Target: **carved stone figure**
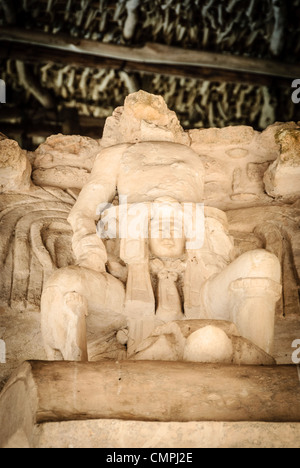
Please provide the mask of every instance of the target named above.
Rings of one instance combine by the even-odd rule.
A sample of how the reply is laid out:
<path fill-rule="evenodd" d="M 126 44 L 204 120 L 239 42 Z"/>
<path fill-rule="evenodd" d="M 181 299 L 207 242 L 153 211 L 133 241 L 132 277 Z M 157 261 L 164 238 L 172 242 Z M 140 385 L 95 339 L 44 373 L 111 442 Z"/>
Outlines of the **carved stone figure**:
<path fill-rule="evenodd" d="M 119 269 L 127 267 L 126 288 L 120 279 L 105 270 L 108 259 L 105 243 L 96 232 L 96 224 L 108 203 L 112 203 L 117 195 L 119 199 L 119 209 L 127 205 L 162 203 L 179 206 L 179 212 L 187 203 L 195 211 L 198 205 L 204 202 L 204 168 L 200 157 L 188 146 L 170 141 L 170 133 L 165 142 L 165 134 L 158 121 L 155 111 L 148 102 L 143 102 L 139 110 L 141 123 L 147 122 L 146 141 L 125 143 L 104 148 L 97 157 L 89 180 L 83 188 L 68 218 L 73 230 L 73 250 L 77 261 L 76 265 L 56 271 L 46 284 L 42 297 L 42 331 L 48 359 L 88 360 L 87 341 L 97 342 L 110 326 L 119 331 L 118 339 L 127 344 L 128 356 L 133 355 L 139 344 L 150 335 L 157 325 L 180 319 L 213 319 L 233 322 L 241 335 L 266 352 L 271 354 L 273 341 L 275 305 L 281 294 L 281 269 L 279 259 L 273 254 L 261 249 L 252 250 L 234 259 L 232 239 L 229 235 L 225 213 L 215 208 L 206 209 L 204 215 L 204 233 L 202 245 L 195 247 L 182 230 L 181 235 L 176 235 L 174 222 L 168 239 L 161 232 L 156 239 L 149 235 L 149 242 L 141 236 L 130 238 L 130 234 L 120 239 Z M 156 300 L 153 289 L 156 280 Z"/>
<path fill-rule="evenodd" d="M 299 127 L 294 122 L 274 124 L 261 133 L 244 126 L 183 131 L 175 114 L 168 109 L 162 98 L 140 91 L 129 96 L 106 122 L 102 140 L 94 140 L 79 136 L 53 135 L 32 154 L 0 133 L 0 446 L 72 446 L 78 444 L 78 432 L 82 435 L 80 443 L 90 446 L 92 430 L 95 445 L 108 446 L 125 440 L 142 446 L 146 440 L 168 446 L 189 445 L 191 433 L 196 447 L 204 433 L 214 445 L 216 428 L 222 427 L 222 442 L 232 436 L 236 446 L 236 421 L 242 421 L 244 437 L 259 440 L 279 440 L 297 447 L 299 439 L 299 379 L 297 368 L 297 344 L 300 335 L 299 280 L 300 276 Z M 51 360 L 102 361 L 81 363 L 45 362 L 45 357 Z M 274 421 L 282 421 L 274 433 Z M 28 361 L 12 373 L 24 360 Z"/>

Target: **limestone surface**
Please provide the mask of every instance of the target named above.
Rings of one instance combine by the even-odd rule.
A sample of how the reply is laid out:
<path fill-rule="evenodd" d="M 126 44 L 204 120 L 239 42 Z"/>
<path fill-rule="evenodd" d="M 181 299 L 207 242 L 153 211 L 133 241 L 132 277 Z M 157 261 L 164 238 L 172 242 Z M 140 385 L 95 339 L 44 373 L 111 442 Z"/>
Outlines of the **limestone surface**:
<path fill-rule="evenodd" d="M 294 129 L 281 129 L 276 135 L 276 140 L 280 146 L 280 154 L 274 163 L 271 164 L 265 173 L 264 177 L 264 181 L 267 193 L 274 198 L 290 199 L 295 200 L 299 199 L 300 193 L 300 153 L 299 149 L 300 141 L 300 128 L 296 128 Z"/>
<path fill-rule="evenodd" d="M 241 365 L 252 366 L 259 377 L 258 391 L 265 380 L 264 366 L 270 366 L 270 375 L 276 376 L 283 364 L 296 364 L 294 343 L 300 340 L 300 228 L 299 180 L 300 129 L 296 122 L 276 123 L 260 133 L 247 126 L 183 130 L 175 113 L 168 108 L 161 97 L 141 91 L 130 95 L 106 122 L 102 140 L 96 140 L 76 135 L 52 135 L 33 154 L 22 150 L 17 143 L 0 134 L 0 337 L 5 346 L 5 362 L 0 362 L 0 390 L 13 370 L 26 360 L 85 361 L 89 372 L 97 361 L 123 362 L 143 367 L 142 361 L 147 360 L 160 369 L 160 361 L 166 361 L 185 372 L 189 366 L 217 366 L 234 377 Z M 240 445 L 273 445 L 292 446 L 297 438 L 298 426 L 251 426 L 250 422 L 229 425 L 221 420 L 216 427 L 212 422 L 192 423 L 193 437 L 188 436 L 181 423 L 116 422 L 115 427 L 130 446 L 134 443 L 126 428 L 144 433 L 156 447 L 170 440 L 170 446 Z M 88 445 L 86 430 L 95 430 L 91 443 L 122 445 L 117 442 L 109 423 L 100 420 L 71 423 L 65 421 L 34 428 L 36 446 L 59 445 L 56 438 L 64 428 L 68 431 L 61 445 Z M 13 420 L 9 445 L 27 445 L 27 428 L 14 426 L 17 419 Z M 214 393 L 209 396 L 210 407 L 217 411 L 225 402 Z M 226 415 L 239 408 L 230 399 L 225 403 Z M 202 437 L 204 431 L 218 430 L 218 438 Z M 276 397 L 277 409 L 293 407 Z M 272 394 L 264 388 L 262 398 L 272 404 Z M 292 410 L 286 410 L 281 421 L 289 420 Z M 279 382 L 285 391 L 289 388 L 288 380 Z M 75 432 L 82 429 L 83 437 L 79 442 Z M 155 439 L 155 430 L 168 431 Z M 107 437 L 102 434 L 104 425 L 110 431 Z M 117 380 L 118 391 L 122 392 L 122 381 Z M 30 412 L 30 401 L 23 407 Z M 265 403 L 261 408 L 272 411 Z"/>

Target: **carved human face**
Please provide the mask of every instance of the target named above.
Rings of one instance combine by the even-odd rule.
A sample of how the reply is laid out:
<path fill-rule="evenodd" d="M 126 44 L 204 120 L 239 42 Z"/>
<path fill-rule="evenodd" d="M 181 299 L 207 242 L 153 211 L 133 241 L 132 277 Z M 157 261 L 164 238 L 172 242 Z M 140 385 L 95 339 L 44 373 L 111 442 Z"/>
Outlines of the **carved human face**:
<path fill-rule="evenodd" d="M 185 250 L 185 240 L 184 236 L 182 232 L 182 227 L 172 221 L 168 224 L 160 223 L 160 227 L 156 226 L 156 229 L 152 230 L 152 235 L 150 235 L 149 243 L 149 247 L 152 254 L 160 258 L 164 257 L 171 258 L 177 258 L 182 256 Z"/>

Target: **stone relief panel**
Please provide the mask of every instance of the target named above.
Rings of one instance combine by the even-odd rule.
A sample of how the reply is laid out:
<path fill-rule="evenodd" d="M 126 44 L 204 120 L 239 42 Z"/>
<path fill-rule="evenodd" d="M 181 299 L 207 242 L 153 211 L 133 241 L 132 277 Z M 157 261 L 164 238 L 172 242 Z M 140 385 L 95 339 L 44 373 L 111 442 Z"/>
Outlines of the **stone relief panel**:
<path fill-rule="evenodd" d="M 59 201 L 59 192 L 56 197 L 46 191 L 41 190 L 41 198 L 37 194 L 8 197 L 3 195 L 0 200 L 1 218 L 0 238 L 1 236 L 0 251 L 2 271 L 0 286 L 1 301 L 7 304 L 14 309 L 23 310 L 29 307 L 39 310 L 41 293 L 43 284 L 56 269 L 73 263 L 73 255 L 70 247 L 71 233 L 70 227 L 67 222 L 67 218 L 72 201 L 71 196 L 68 204 L 66 201 Z"/>
<path fill-rule="evenodd" d="M 140 92 L 129 96 L 107 121 L 102 140 L 97 141 L 77 136 L 52 136 L 34 153 L 23 152 L 17 144 L 1 136 L 0 250 L 1 269 L 0 290 L 1 305 L 0 324 L 3 339 L 8 338 L 8 364 L 3 379 L 16 362 L 12 357 L 22 337 L 12 339 L 9 317 L 13 317 L 14 330 L 21 329 L 21 314 L 28 314 L 26 337 L 36 334 L 37 351 L 25 348 L 27 355 L 19 354 L 19 359 L 44 358 L 43 339 L 49 359 L 146 359 L 195 360 L 207 362 L 255 363 L 290 362 L 291 341 L 300 336 L 299 315 L 299 275 L 300 267 L 299 204 L 297 200 L 299 187 L 298 128 L 295 123 L 274 124 L 260 134 L 249 127 L 236 127 L 183 131 L 176 116 L 159 97 Z M 202 250 L 195 252 L 186 248 L 187 239 L 176 237 L 166 246 L 163 238 L 153 242 L 130 242 L 123 239 L 100 238 L 96 234 L 96 209 L 101 202 L 110 203 L 117 209 L 126 194 L 129 204 L 163 202 L 178 204 L 205 202 L 205 241 Z M 263 310 L 267 331 L 260 335 L 261 321 L 253 319 L 253 309 Z M 285 180 L 287 163 L 292 184 L 277 183 L 281 176 Z M 90 195 L 104 181 L 105 191 L 95 198 Z M 215 342 L 223 343 L 222 356 L 216 355 Z M 179 249 L 175 256 L 170 255 L 172 241 Z M 228 298 L 226 313 L 221 310 Z"/>
<path fill-rule="evenodd" d="M 103 317 L 111 317 L 111 322 L 122 318 L 128 325 L 123 331 L 122 343 L 127 330 L 127 357 L 132 356 L 139 345 L 159 323 L 180 319 L 218 319 L 229 320 L 237 325 L 242 336 L 268 353 L 272 353 L 275 305 L 281 294 L 281 270 L 279 260 L 274 254 L 262 249 L 250 251 L 235 259 L 231 258 L 232 243 L 218 217 L 226 223 L 226 214 L 214 206 L 215 214 L 206 216 L 210 223 L 203 222 L 205 234 L 202 247 L 188 248 L 189 239 L 171 234 L 172 242 L 164 243 L 163 237 L 153 242 L 153 236 L 149 237 L 148 246 L 140 236 L 136 238 L 126 235 L 120 242 L 120 257 L 128 268 L 126 288 L 122 282 L 115 282 L 105 269 L 108 258 L 104 243 L 95 234 L 95 214 L 99 202 L 104 205 L 111 202 L 117 193 L 121 207 L 125 198 L 125 204 L 162 202 L 195 205 L 204 201 L 205 169 L 199 156 L 192 148 L 182 144 L 184 134 L 173 113 L 168 111 L 159 98 L 140 92 L 129 97 L 125 103 L 124 110 L 119 109 L 109 121 L 110 128 L 118 128 L 119 132 L 104 133 L 104 149 L 96 158 L 90 179 L 83 188 L 75 205 L 68 218 L 74 231 L 73 248 L 77 261 L 76 268 L 61 270 L 52 276 L 43 293 L 42 304 L 42 327 L 47 353 L 50 359 L 86 360 L 89 354 L 88 347 L 89 322 L 93 321 L 93 332 L 97 321 L 103 322 Z M 179 274 L 163 262 L 163 258 L 180 260 L 185 254 L 186 262 L 183 283 L 183 304 L 176 284 Z M 155 256 L 156 265 L 161 261 L 157 274 L 156 298 L 152 287 L 149 266 L 149 252 Z M 236 166 L 231 190 L 239 194 L 241 189 L 243 170 Z M 243 158 L 250 153 L 247 149 L 226 147 L 225 150 L 233 160 Z M 243 138 L 231 129 L 230 143 L 240 143 L 242 138 L 250 140 L 253 131 L 246 131 Z M 92 282 L 100 287 L 97 293 L 90 290 Z M 72 317 L 73 325 L 67 328 L 67 317 Z M 62 311 L 60 317 L 54 314 L 56 310 Z M 216 297 L 217 290 L 221 296 Z"/>
<path fill-rule="evenodd" d="M 246 248 L 252 248 L 258 245 L 275 254 L 280 259 L 282 271 L 283 291 L 281 302 L 280 312 L 282 316 L 286 316 L 299 313 L 299 236 L 300 211 L 298 207 L 299 201 L 291 205 L 284 205 L 269 207 L 262 209 L 259 207 L 240 210 L 228 211 L 227 214 L 231 230 L 235 237 L 240 251 Z M 239 228 L 239 232 L 234 230 Z"/>

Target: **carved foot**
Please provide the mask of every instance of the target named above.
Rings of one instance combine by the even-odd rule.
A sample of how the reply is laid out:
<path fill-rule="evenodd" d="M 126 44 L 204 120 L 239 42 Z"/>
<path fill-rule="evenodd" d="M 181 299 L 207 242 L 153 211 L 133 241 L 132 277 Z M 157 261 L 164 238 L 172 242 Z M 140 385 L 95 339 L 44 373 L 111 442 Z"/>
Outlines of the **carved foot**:
<path fill-rule="evenodd" d="M 269 354 L 271 354 L 273 345 L 274 335 L 274 327 L 275 309 L 276 303 L 281 297 L 282 288 L 280 284 L 270 279 L 264 278 L 247 278 L 245 279 L 239 279 L 231 283 L 230 288 L 232 299 L 231 320 L 236 324 L 241 335 L 248 339 Z"/>
<path fill-rule="evenodd" d="M 87 301 L 84 297 L 79 294 L 75 292 L 70 292 L 66 294 L 65 293 L 64 299 L 65 305 L 70 309 L 72 313 L 74 313 L 79 316 L 88 316 L 88 312 Z"/>

